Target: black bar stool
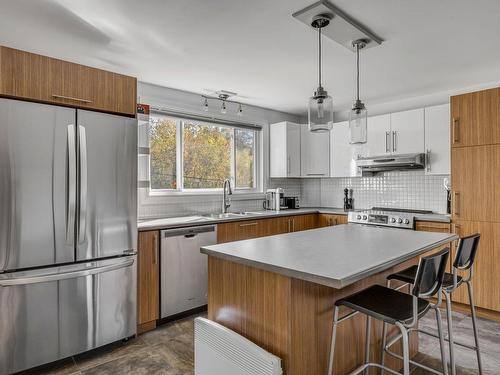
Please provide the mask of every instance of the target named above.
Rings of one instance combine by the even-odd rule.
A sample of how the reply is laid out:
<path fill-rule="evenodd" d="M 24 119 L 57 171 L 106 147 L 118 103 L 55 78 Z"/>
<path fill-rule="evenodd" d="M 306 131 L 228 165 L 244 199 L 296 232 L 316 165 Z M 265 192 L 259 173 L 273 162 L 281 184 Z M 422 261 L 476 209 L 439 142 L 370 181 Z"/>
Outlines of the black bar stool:
<path fill-rule="evenodd" d="M 383 286 L 375 285 L 352 295 L 336 301 L 335 305 L 328 374 L 333 375 L 335 345 L 337 325 L 359 313 L 366 314 L 365 363 L 350 374 L 358 374 L 364 370 L 366 375 L 370 367 L 376 367 L 394 374 L 401 374 L 381 364 L 370 362 L 370 333 L 371 317 L 389 324 L 396 325 L 401 332 L 390 340 L 389 346 L 402 339 L 403 349 L 404 375 L 410 375 L 409 336 L 410 331 L 417 329 L 418 320 L 431 309 L 435 311 L 439 334 L 444 375 L 448 374 L 445 356 L 444 341 L 440 311 L 438 307 L 441 299 L 441 287 L 449 252 L 449 248 L 432 255 L 420 258 L 414 285 L 411 295 Z M 354 311 L 339 319 L 339 306 L 346 306 Z M 438 304 L 433 304 L 425 299 L 438 294 Z"/>
<path fill-rule="evenodd" d="M 476 234 L 459 239 L 455 258 L 453 262 L 453 273 L 445 273 L 443 280 L 443 286 L 442 290 L 445 297 L 448 332 L 448 339 L 444 340 L 449 342 L 450 364 L 452 375 L 456 375 L 454 348 L 455 344 L 475 351 L 477 358 L 479 374 L 482 375 L 482 366 L 478 339 L 477 326 L 477 321 L 473 296 L 472 286 L 473 266 L 480 238 L 480 234 Z M 453 341 L 451 298 L 453 292 L 463 284 L 466 284 L 468 292 L 475 342 L 475 346 Z M 417 266 L 412 266 L 398 273 L 392 274 L 387 277 L 387 285 L 389 288 L 391 280 L 397 280 L 405 283 L 410 285 L 415 283 L 417 272 Z M 463 277 L 457 274 L 459 270 L 468 271 L 467 277 Z M 423 330 L 418 331 L 434 337 L 438 337 L 434 333 Z M 384 347 L 382 353 L 383 359 L 385 350 L 390 354 Z M 386 327 L 384 323 L 384 336 Z M 422 365 L 415 363 L 417 365 Z"/>

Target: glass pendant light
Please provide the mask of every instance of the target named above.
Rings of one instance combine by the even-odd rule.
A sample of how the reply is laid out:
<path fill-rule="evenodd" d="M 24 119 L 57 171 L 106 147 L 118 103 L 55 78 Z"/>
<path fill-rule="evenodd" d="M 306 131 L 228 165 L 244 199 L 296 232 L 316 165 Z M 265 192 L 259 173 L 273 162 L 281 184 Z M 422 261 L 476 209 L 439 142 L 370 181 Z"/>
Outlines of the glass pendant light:
<path fill-rule="evenodd" d="M 366 40 L 357 40 L 352 43 L 356 51 L 356 82 L 357 98 L 349 114 L 349 140 L 350 144 L 363 144 L 367 142 L 367 110 L 364 103 L 359 98 L 359 51 L 366 46 Z"/>
<path fill-rule="evenodd" d="M 319 82 L 318 87 L 313 96 L 309 99 L 308 108 L 308 120 L 309 130 L 312 132 L 325 132 L 331 130 L 333 126 L 333 99 L 322 86 L 321 79 L 321 29 L 329 24 L 331 16 L 327 15 L 317 15 L 312 21 L 311 26 L 318 29 L 318 34 L 319 56 L 318 60 L 319 64 Z"/>

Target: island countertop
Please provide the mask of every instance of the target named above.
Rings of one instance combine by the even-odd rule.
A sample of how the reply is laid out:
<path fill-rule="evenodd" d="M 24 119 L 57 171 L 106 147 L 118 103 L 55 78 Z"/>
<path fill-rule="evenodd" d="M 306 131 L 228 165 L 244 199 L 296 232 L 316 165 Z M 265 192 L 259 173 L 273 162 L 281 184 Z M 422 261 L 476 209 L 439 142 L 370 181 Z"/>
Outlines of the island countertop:
<path fill-rule="evenodd" d="M 240 241 L 202 247 L 201 253 L 296 278 L 339 289 L 382 271 L 458 238 L 456 234 L 424 232 L 400 229 L 372 227 L 354 224 L 348 224 Z"/>

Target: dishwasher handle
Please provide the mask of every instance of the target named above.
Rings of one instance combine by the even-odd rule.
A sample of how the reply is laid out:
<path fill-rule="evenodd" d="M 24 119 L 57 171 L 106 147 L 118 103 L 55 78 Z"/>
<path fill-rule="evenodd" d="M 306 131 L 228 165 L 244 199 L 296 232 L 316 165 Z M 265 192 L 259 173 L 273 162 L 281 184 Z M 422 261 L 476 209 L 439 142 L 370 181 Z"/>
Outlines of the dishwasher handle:
<path fill-rule="evenodd" d="M 203 233 L 216 232 L 216 225 L 205 225 L 203 226 L 199 226 L 183 228 L 170 229 L 162 230 L 161 233 L 161 238 L 174 237 L 183 236 L 186 238 L 193 238 L 198 234 Z"/>

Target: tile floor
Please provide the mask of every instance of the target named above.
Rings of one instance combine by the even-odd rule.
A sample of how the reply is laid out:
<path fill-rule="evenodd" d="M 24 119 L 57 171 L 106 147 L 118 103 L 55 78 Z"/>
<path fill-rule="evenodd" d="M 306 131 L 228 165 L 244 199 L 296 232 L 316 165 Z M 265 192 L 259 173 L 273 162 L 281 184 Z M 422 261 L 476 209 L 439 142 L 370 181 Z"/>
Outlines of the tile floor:
<path fill-rule="evenodd" d="M 95 375 L 135 374 L 182 375 L 193 374 L 193 316 L 176 322 L 163 325 L 151 332 L 142 335 L 125 343 L 118 343 L 72 358 L 49 367 L 23 373 L 23 375 L 43 374 L 58 375 Z M 500 375 L 500 323 L 480 319 L 479 326 L 480 343 L 482 348 L 484 375 Z M 421 334 L 420 349 L 418 360 L 436 368 L 440 367 L 438 340 Z M 475 353 L 458 347 L 455 351 L 458 365 L 457 375 L 469 375 L 478 374 Z M 460 313 L 454 313 L 455 339 L 473 344 L 473 340 L 470 317 Z M 422 321 L 422 326 L 431 329 L 435 329 L 434 315 L 428 314 Z M 419 369 L 414 369 L 411 375 L 420 375 L 430 373 Z"/>

